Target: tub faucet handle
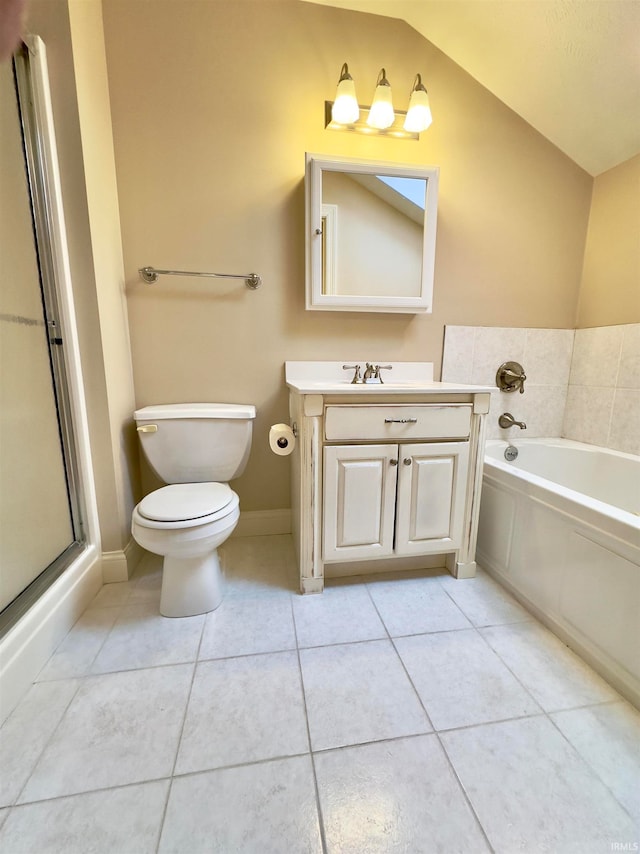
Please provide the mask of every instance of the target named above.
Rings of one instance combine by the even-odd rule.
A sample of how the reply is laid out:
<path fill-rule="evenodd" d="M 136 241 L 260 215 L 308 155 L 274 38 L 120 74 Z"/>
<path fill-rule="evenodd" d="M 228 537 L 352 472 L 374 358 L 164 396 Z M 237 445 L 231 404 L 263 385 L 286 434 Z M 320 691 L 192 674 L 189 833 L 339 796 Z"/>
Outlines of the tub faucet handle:
<path fill-rule="evenodd" d="M 502 364 L 499 368 L 496 375 L 496 385 L 502 392 L 513 392 L 517 390 L 521 393 L 524 393 L 524 383 L 526 379 L 526 375 L 524 369 L 519 363 L 513 361 L 509 361 Z"/>

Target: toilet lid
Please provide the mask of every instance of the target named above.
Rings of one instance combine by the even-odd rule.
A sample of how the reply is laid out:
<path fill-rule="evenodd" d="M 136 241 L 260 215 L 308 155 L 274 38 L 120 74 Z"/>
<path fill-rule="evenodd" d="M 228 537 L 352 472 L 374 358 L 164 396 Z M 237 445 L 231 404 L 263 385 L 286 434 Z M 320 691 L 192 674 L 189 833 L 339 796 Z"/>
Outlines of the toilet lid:
<path fill-rule="evenodd" d="M 231 501 L 234 494 L 228 484 L 208 482 L 204 483 L 190 483 L 169 485 L 155 491 L 144 498 L 138 506 L 139 513 L 144 517 L 150 520 L 164 522 L 183 521 L 208 516 L 224 509 Z"/>

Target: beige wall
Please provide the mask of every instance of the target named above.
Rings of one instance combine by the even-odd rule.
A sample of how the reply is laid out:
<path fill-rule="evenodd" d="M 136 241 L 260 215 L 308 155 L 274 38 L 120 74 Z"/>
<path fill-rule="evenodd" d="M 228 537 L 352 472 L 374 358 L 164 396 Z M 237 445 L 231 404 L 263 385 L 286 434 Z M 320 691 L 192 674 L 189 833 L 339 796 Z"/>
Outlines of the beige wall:
<path fill-rule="evenodd" d="M 576 326 L 580 328 L 640 322 L 640 154 L 596 177 L 594 182 Z"/>
<path fill-rule="evenodd" d="M 130 521 L 136 495 L 140 492 L 137 439 L 132 416 L 135 403 L 125 288 L 119 213 L 103 29 L 101 0 L 69 0 L 69 9 L 89 215 L 108 407 L 111 453 L 115 476 L 115 487 L 118 507 L 117 518 L 120 529 L 120 548 L 126 546 L 130 538 Z"/>
<path fill-rule="evenodd" d="M 282 379 L 285 359 L 348 359 L 372 352 L 390 360 L 433 360 L 439 373 L 444 324 L 573 327 L 579 288 L 592 179 L 417 33 L 400 21 L 288 0 L 213 0 L 209 2 L 104 0 L 104 19 L 137 404 L 195 400 L 252 402 L 258 409 L 252 455 L 245 474 L 236 484 L 244 510 L 289 507 L 289 462 L 268 453 L 268 424 L 287 419 L 288 403 Z M 433 315 L 393 316 L 304 311 L 304 154 L 308 151 L 441 167 Z M 385 65 L 399 107 L 404 109 L 415 73 L 420 70 L 429 89 L 434 122 L 418 143 L 330 132 L 323 128 L 323 101 L 333 98 L 340 66 L 348 60 L 362 103 L 368 103 L 380 65 Z M 138 281 L 137 268 L 147 264 L 178 269 L 261 273 L 265 284 L 251 293 L 240 284 L 167 278 L 150 287 Z"/>
<path fill-rule="evenodd" d="M 122 549 L 128 539 L 129 519 L 123 518 L 121 497 L 123 490 L 122 481 L 137 469 L 137 459 L 132 450 L 122 464 L 114 463 L 109 408 L 98 303 L 83 151 L 73 58 L 70 21 L 67 0 L 30 0 L 28 7 L 27 30 L 42 37 L 46 47 L 53 111 L 68 239 L 71 273 L 80 345 L 85 392 L 87 403 L 92 457 L 96 487 L 102 551 L 117 551 Z"/>

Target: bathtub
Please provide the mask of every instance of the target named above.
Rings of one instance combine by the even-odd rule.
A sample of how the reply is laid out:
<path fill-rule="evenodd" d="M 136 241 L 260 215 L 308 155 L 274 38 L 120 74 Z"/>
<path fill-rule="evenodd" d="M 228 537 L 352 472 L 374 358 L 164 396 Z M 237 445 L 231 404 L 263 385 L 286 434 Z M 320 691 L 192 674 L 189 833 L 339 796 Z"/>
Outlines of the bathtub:
<path fill-rule="evenodd" d="M 485 455 L 477 547 L 477 563 L 489 572 L 628 699 L 640 708 L 640 458 L 564 439 L 514 439 L 519 456 L 511 463 L 504 458 L 507 441 L 488 440 Z"/>

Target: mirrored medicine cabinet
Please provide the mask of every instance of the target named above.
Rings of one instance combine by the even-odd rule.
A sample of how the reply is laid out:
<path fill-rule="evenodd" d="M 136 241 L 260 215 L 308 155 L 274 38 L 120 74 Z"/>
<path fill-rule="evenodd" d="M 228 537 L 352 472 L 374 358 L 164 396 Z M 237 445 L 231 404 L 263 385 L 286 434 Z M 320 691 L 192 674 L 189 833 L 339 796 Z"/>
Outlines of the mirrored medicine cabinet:
<path fill-rule="evenodd" d="M 432 311 L 439 168 L 323 156 L 307 153 L 305 180 L 306 210 L 306 308 L 312 310 L 424 313 Z"/>

